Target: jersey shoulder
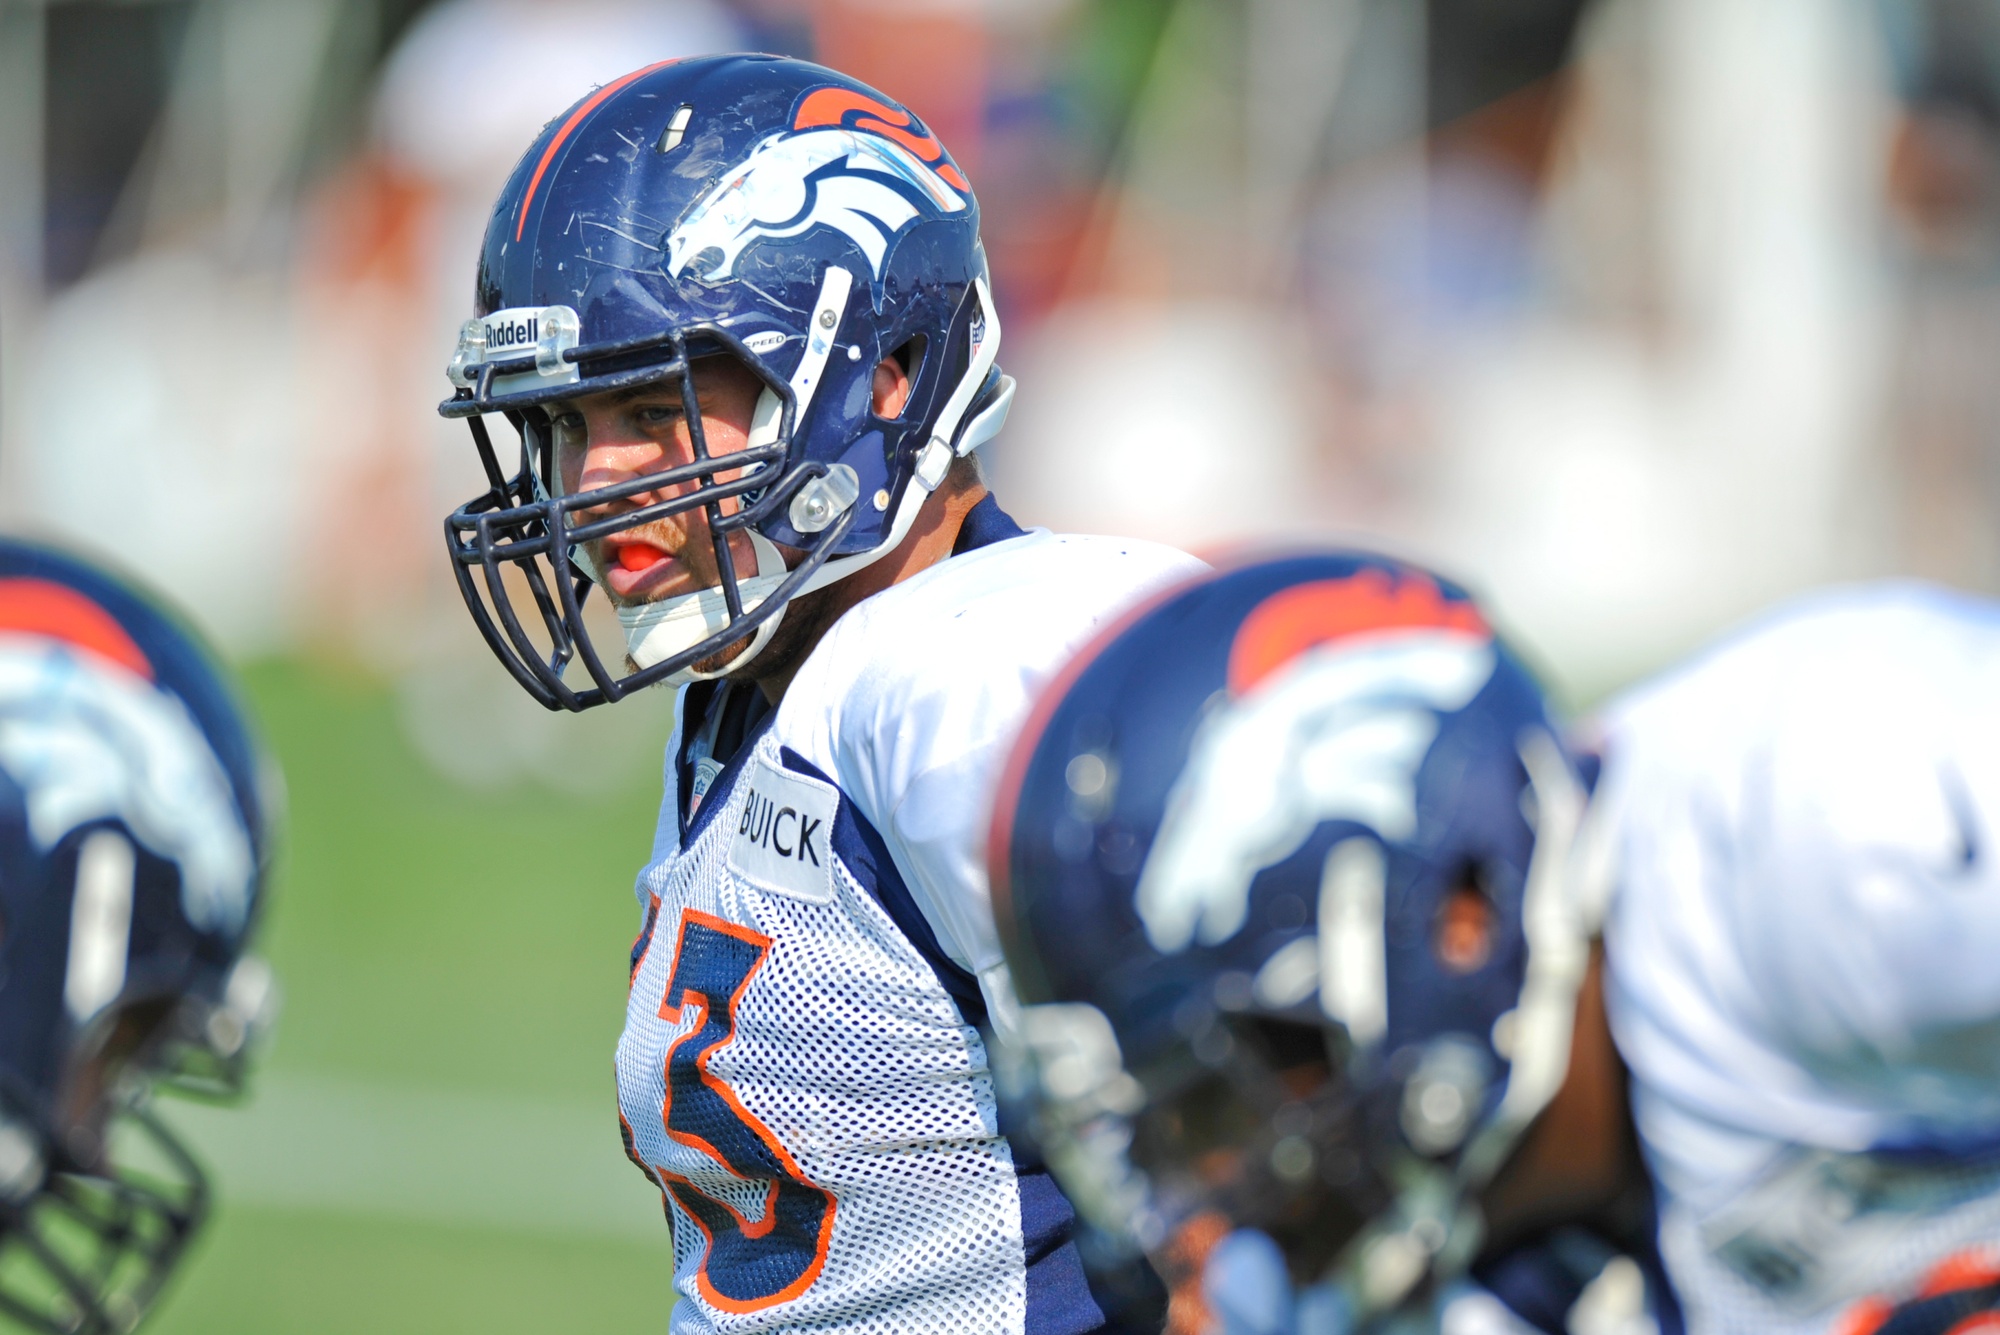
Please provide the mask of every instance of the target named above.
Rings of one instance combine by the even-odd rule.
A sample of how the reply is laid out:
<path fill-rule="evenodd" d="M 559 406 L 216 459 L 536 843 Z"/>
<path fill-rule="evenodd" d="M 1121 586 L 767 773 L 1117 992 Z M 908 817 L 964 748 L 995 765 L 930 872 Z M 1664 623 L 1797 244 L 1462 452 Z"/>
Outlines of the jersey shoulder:
<path fill-rule="evenodd" d="M 1920 585 L 1895 583 L 1801 599 L 1620 702 L 1608 712 L 1599 807 L 1614 850 L 1616 887 L 1606 934 L 1614 1031 L 1642 1095 L 1671 1099 L 1715 1125 L 1835 1150 L 1954 1142 L 1969 1128 L 2000 1125 L 2000 977 L 1985 962 L 2000 946 L 2000 753 L 2000 605 Z"/>
<path fill-rule="evenodd" d="M 1187 554 L 1151 544 L 1033 532 L 960 554 L 855 606 L 829 631 L 788 689 L 773 725 L 778 743 L 828 777 L 883 840 L 886 851 L 948 956 L 985 982 L 1002 957 L 987 898 L 983 843 L 990 794 L 1011 743 L 1041 689 L 1101 628 L 1150 594 L 1179 583 L 1206 568 Z"/>
<path fill-rule="evenodd" d="M 793 724 L 836 719 L 845 727 L 887 725 L 900 734 L 931 734 L 954 719 L 971 724 L 974 703 L 997 693 L 1008 698 L 1037 690 L 1101 625 L 1147 595 L 1200 573 L 1206 566 L 1188 554 L 1158 544 L 1036 531 L 953 557 L 860 603 L 835 624 L 798 674 L 781 707 L 779 726 L 787 736 L 802 730 Z"/>
<path fill-rule="evenodd" d="M 1924 700 L 1957 709 L 1988 692 L 1976 688 L 2000 662 L 2000 603 L 1911 580 L 1838 589 L 1793 600 L 1614 702 L 1605 713 L 1607 733 L 1646 731 L 1687 736 L 1691 727 L 1707 748 L 1718 738 L 1749 740 L 1803 715 L 1818 729 L 1832 723 L 1861 724 Z"/>

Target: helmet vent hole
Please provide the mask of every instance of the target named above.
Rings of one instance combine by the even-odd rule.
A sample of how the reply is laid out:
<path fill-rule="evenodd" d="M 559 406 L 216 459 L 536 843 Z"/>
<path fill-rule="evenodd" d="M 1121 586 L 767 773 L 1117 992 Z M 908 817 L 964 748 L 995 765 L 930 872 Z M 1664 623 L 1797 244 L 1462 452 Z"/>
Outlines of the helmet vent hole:
<path fill-rule="evenodd" d="M 690 104 L 682 104 L 673 114 L 668 124 L 662 132 L 656 146 L 659 153 L 666 154 L 680 146 L 684 139 L 686 130 L 691 121 L 693 110 Z"/>

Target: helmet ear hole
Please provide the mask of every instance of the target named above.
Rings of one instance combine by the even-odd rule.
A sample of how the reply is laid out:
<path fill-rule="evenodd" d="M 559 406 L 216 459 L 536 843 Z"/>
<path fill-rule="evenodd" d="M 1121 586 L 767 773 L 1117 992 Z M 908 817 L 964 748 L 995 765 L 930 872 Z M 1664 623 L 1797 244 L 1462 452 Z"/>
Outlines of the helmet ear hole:
<path fill-rule="evenodd" d="M 907 419 L 917 401 L 916 384 L 925 364 L 930 338 L 920 332 L 892 351 L 890 356 L 905 373 L 910 387 L 902 405 L 890 420 L 901 421 Z"/>
<path fill-rule="evenodd" d="M 1473 973 L 1483 966 L 1491 956 L 1498 923 L 1497 909 L 1479 883 L 1477 868 L 1468 868 L 1441 901 L 1434 926 L 1433 945 L 1439 962 L 1453 974 L 1462 975 Z"/>

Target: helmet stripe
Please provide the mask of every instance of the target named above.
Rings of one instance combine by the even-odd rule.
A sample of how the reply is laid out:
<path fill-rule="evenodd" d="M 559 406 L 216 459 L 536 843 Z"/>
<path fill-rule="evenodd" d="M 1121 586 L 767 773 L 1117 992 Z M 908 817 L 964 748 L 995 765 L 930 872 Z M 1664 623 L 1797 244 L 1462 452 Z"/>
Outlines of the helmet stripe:
<path fill-rule="evenodd" d="M 154 680 L 154 669 L 145 654 L 113 614 L 82 593 L 63 584 L 31 577 L 0 579 L 0 633 L 20 633 L 58 640 L 87 651 L 148 681 Z"/>
<path fill-rule="evenodd" d="M 1228 689 L 1239 697 L 1314 646 L 1351 635 L 1395 629 L 1449 629 L 1486 637 L 1491 632 L 1471 602 L 1447 596 L 1433 581 L 1418 573 L 1396 574 L 1370 566 L 1348 577 L 1291 586 L 1273 595 L 1244 618 L 1231 649 L 1228 671 Z"/>
<path fill-rule="evenodd" d="M 842 87 L 825 87 L 806 95 L 794 114 L 793 129 L 827 126 L 846 126 L 885 137 L 911 151 L 957 188 L 970 192 L 970 185 L 949 160 L 942 145 L 933 135 L 914 133 L 915 122 L 908 112 Z M 864 113 L 849 121 L 849 114 Z"/>
<path fill-rule="evenodd" d="M 582 120 L 612 95 L 639 79 L 659 69 L 679 62 L 677 58 L 657 62 L 626 75 L 600 88 L 575 109 L 547 145 L 532 175 L 519 207 L 515 240 L 519 242 L 523 238 L 527 213 L 540 183 L 556 152 Z"/>

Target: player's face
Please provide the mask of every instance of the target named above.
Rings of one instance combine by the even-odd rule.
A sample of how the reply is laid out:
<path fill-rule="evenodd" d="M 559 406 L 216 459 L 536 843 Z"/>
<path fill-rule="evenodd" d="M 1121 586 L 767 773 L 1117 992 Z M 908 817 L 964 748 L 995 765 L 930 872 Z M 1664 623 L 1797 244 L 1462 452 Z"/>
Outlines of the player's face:
<path fill-rule="evenodd" d="M 551 408 L 558 474 L 565 495 L 608 486 L 691 462 L 696 457 L 678 379 L 554 403 Z M 722 580 L 704 509 L 696 508 L 624 530 L 586 544 L 614 604 L 643 604 L 719 586 Z M 713 458 L 745 449 L 762 384 L 747 367 L 728 357 L 711 357 L 695 364 L 694 383 L 706 449 Z M 895 359 L 885 359 L 876 367 L 873 383 L 873 411 L 887 419 L 900 413 L 907 402 L 911 381 Z M 625 513 L 696 490 L 698 483 L 691 481 L 636 495 L 582 512 L 578 519 L 588 521 Z M 739 576 L 757 570 L 749 535 L 739 531 L 730 536 L 730 552 Z M 740 503 L 734 496 L 718 502 L 723 515 L 736 513 Z M 740 469 L 716 473 L 719 484 L 741 476 Z"/>
<path fill-rule="evenodd" d="M 552 409 L 558 471 L 565 494 L 609 486 L 690 462 L 696 457 L 678 379 L 559 402 Z M 613 603 L 647 603 L 720 585 L 721 575 L 704 511 L 698 508 L 658 519 L 586 544 Z M 713 458 L 745 449 L 761 384 L 748 368 L 725 356 L 697 362 L 693 375 L 706 449 Z M 578 517 L 594 521 L 693 492 L 698 484 L 691 481 L 598 506 Z M 755 559 L 746 533 L 731 534 L 730 551 L 739 574 L 755 572 Z M 739 502 L 733 497 L 719 502 L 723 514 L 735 513 Z M 736 469 L 715 475 L 720 483 L 741 475 Z"/>

